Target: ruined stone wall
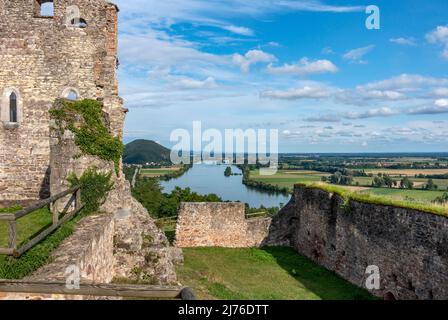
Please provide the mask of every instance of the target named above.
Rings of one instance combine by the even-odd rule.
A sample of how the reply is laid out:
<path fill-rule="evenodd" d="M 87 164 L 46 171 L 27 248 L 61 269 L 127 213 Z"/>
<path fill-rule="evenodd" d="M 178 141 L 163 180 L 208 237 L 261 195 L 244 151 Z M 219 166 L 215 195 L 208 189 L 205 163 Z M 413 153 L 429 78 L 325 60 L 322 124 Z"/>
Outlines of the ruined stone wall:
<path fill-rule="evenodd" d="M 117 52 L 117 7 L 104 0 L 54 0 L 54 17 L 41 17 L 36 14 L 36 0 L 18 0 L 10 1 L 0 0 L 0 160 L 0 201 L 32 199 L 48 196 L 50 168 L 49 116 L 48 112 L 56 98 L 64 96 L 70 89 L 76 91 L 78 98 L 101 99 L 104 104 L 104 110 L 108 113 L 112 134 L 122 136 L 124 113 L 121 100 L 118 95 L 118 86 L 116 78 Z M 79 8 L 81 18 L 86 21 L 88 27 L 67 26 L 67 7 L 75 5 Z M 18 124 L 9 124 L 9 95 L 13 90 L 18 96 Z"/>
<path fill-rule="evenodd" d="M 176 246 L 181 247 L 226 247 L 230 248 L 249 247 L 257 247 L 266 238 L 270 223 L 270 218 L 258 218 L 245 220 L 245 205 L 241 203 L 182 203 L 180 208 L 176 230 Z"/>
<path fill-rule="evenodd" d="M 273 220 L 268 237 L 264 243 L 272 245 L 290 245 L 302 254 L 360 287 L 365 287 L 366 268 L 371 265 L 379 266 L 381 281 L 381 289 L 371 291 L 377 296 L 400 299 L 448 299 L 448 218 L 414 210 L 350 201 L 348 206 L 343 206 L 343 200 L 340 196 L 317 189 L 310 189 L 296 185 L 292 201 Z"/>
<path fill-rule="evenodd" d="M 68 275 L 74 275 L 75 268 L 79 268 L 79 274 L 81 278 L 81 282 L 110 283 L 114 276 L 114 237 L 115 223 L 112 215 L 101 215 L 84 218 L 78 225 L 72 236 L 63 242 L 52 254 L 52 262 L 38 270 L 24 280 L 35 282 L 47 282 L 56 281 L 65 283 Z M 52 295 L 47 294 L 5 293 L 0 293 L 0 300 L 40 300 L 44 299 L 53 300 L 58 300 L 87 299 L 88 297 L 52 294 Z"/>

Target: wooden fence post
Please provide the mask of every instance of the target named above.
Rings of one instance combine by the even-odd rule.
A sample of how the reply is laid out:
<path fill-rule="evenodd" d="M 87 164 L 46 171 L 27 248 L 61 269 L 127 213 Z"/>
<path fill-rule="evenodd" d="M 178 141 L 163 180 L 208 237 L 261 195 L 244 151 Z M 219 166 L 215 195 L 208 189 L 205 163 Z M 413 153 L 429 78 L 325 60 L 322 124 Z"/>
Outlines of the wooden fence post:
<path fill-rule="evenodd" d="M 76 190 L 74 196 L 75 194 L 75 211 L 76 211 L 80 208 L 81 208 L 82 205 L 81 200 L 81 188 L 80 188 Z"/>
<path fill-rule="evenodd" d="M 52 203 L 52 209 L 53 221 L 53 225 L 57 225 L 59 221 L 59 214 L 58 209 L 56 205 L 56 201 Z"/>
<path fill-rule="evenodd" d="M 17 249 L 17 234 L 16 221 L 14 220 L 10 221 L 9 222 L 9 248 L 15 250 Z"/>

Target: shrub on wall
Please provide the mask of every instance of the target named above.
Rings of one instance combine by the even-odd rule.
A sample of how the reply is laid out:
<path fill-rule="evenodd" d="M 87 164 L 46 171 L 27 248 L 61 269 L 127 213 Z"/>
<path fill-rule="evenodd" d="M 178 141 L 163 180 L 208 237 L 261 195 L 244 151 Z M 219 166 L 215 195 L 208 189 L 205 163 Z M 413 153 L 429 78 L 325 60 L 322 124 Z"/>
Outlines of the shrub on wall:
<path fill-rule="evenodd" d="M 124 150 L 124 146 L 120 139 L 111 135 L 106 125 L 102 109 L 102 105 L 96 100 L 87 100 L 73 101 L 65 99 L 57 99 L 54 106 L 50 111 L 51 118 L 55 120 L 59 128 L 63 131 L 67 129 L 74 133 L 75 137 L 75 143 L 80 149 L 83 154 L 96 156 L 105 161 L 113 161 L 115 165 L 115 169 L 118 176 L 120 161 Z"/>
<path fill-rule="evenodd" d="M 81 199 L 84 206 L 84 212 L 91 213 L 97 211 L 100 207 L 106 201 L 107 195 L 113 188 L 113 183 L 111 180 L 112 172 L 104 173 L 98 172 L 96 168 L 90 168 L 84 172 L 82 176 L 78 178 L 74 173 L 67 179 L 73 187 L 79 185 L 81 188 Z"/>

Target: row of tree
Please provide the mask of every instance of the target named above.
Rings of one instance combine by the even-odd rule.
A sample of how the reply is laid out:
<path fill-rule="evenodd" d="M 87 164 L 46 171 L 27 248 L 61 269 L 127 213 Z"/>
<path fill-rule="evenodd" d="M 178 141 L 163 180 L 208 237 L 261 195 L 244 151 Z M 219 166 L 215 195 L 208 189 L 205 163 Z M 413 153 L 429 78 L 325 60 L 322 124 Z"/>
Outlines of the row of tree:
<path fill-rule="evenodd" d="M 394 188 L 409 189 L 414 189 L 414 183 L 409 177 L 405 176 L 398 180 L 393 179 L 390 175 L 386 174 L 379 173 L 378 175 L 373 177 L 372 184 L 373 187 L 381 188 L 382 187 Z M 322 177 L 322 182 L 327 182 L 332 184 L 345 185 L 352 185 L 355 178 L 351 175 L 348 175 L 347 172 L 340 172 L 338 171 L 328 177 Z M 430 178 L 424 187 L 425 190 L 438 190 L 438 187 L 431 178 Z M 359 185 L 359 183 L 356 184 Z"/>

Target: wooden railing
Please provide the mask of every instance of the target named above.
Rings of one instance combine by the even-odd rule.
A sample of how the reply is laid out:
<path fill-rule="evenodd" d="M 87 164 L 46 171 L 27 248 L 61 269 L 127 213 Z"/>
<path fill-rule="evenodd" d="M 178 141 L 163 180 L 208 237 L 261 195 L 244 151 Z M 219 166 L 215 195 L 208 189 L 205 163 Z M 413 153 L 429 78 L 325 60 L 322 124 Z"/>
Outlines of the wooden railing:
<path fill-rule="evenodd" d="M 171 299 L 196 300 L 195 295 L 191 288 L 183 287 L 172 287 L 156 286 L 134 285 L 106 284 L 91 284 L 81 283 L 78 289 L 71 289 L 67 287 L 66 283 L 62 282 L 30 282 L 10 280 L 0 280 L 0 292 L 7 293 L 43 294 L 73 295 L 80 296 L 105 297 L 135 298 L 154 299 Z"/>
<path fill-rule="evenodd" d="M 78 186 L 44 200 L 42 200 L 28 207 L 13 214 L 0 214 L 0 221 L 6 221 L 9 225 L 9 241 L 8 248 L 0 248 L 0 254 L 11 255 L 18 257 L 30 249 L 49 235 L 63 224 L 81 211 L 83 207 L 80 200 L 80 187 Z M 17 248 L 17 220 L 47 206 L 52 208 L 53 220 L 52 225 L 24 244 L 21 247 Z M 59 200 L 71 194 L 71 197 L 65 206 L 62 212 L 59 212 L 54 205 Z M 69 211 L 74 203 L 74 210 L 70 212 Z"/>

